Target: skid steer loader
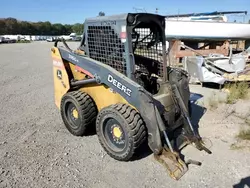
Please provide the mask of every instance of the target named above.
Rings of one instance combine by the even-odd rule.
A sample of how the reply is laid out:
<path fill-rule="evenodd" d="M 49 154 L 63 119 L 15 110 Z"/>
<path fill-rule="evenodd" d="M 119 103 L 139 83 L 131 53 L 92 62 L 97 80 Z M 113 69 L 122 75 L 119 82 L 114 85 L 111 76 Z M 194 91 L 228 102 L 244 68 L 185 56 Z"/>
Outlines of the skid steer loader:
<path fill-rule="evenodd" d="M 76 136 L 84 136 L 88 127 L 94 126 L 100 143 L 109 156 L 120 161 L 127 161 L 131 159 L 145 140 L 154 155 L 155 159 L 166 167 L 171 177 L 177 180 L 187 171 L 189 163 L 199 164 L 201 163 L 191 160 L 185 162 L 180 156 L 181 149 L 188 144 L 192 144 L 201 150 L 211 153 L 204 145 L 201 138 L 191 125 L 189 111 L 190 107 L 189 102 L 190 93 L 188 82 L 188 76 L 185 71 L 167 66 L 165 39 L 165 20 L 163 16 L 145 13 L 130 13 L 112 16 L 104 16 L 85 19 L 83 37 L 78 48 L 73 51 L 64 40 L 57 40 L 51 50 L 53 64 L 55 103 L 60 110 L 63 122 L 70 133 Z M 59 42 L 64 45 L 58 47 Z"/>

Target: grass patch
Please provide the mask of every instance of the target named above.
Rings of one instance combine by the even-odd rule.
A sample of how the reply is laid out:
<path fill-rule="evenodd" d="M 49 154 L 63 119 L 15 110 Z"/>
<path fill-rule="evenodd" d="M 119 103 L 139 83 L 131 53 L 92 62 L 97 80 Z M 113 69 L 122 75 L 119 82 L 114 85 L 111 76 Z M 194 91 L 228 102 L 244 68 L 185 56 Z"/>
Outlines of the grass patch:
<path fill-rule="evenodd" d="M 208 100 L 208 105 L 210 109 L 217 109 L 219 105 L 220 104 L 225 102 L 223 99 L 218 96 L 217 96 L 215 92 L 213 92 L 213 94 Z"/>
<path fill-rule="evenodd" d="M 248 97 L 248 93 L 249 85 L 247 82 L 239 82 L 241 83 L 236 83 L 227 85 L 225 88 L 229 90 L 229 96 L 228 94 L 226 102 L 229 104 L 232 104 L 236 102 L 237 100 L 242 99 L 246 99 Z"/>
<path fill-rule="evenodd" d="M 250 129 L 246 130 L 241 130 L 237 136 L 239 138 L 243 140 L 250 140 Z"/>
<path fill-rule="evenodd" d="M 245 148 L 242 146 L 238 146 L 238 145 L 234 143 L 235 144 L 231 144 L 230 149 L 233 150 L 239 150 Z"/>
<path fill-rule="evenodd" d="M 217 100 L 215 99 L 217 98 L 211 97 L 210 97 L 208 101 L 208 106 L 209 104 L 210 109 L 214 109 L 218 108 L 219 101 Z"/>
<path fill-rule="evenodd" d="M 245 119 L 245 123 L 249 126 L 250 126 L 250 120 L 249 119 Z"/>
<path fill-rule="evenodd" d="M 31 43 L 31 41 L 25 40 L 22 41 L 22 40 L 15 42 L 18 43 Z"/>

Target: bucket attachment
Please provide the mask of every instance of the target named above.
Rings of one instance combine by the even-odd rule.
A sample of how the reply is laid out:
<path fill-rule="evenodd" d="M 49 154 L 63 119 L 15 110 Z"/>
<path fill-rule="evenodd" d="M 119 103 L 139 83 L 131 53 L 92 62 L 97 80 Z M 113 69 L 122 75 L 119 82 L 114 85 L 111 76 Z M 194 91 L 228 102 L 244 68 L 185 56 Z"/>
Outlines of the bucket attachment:
<path fill-rule="evenodd" d="M 175 144 L 173 145 L 177 146 L 176 151 L 173 149 L 166 131 L 162 129 L 165 140 L 167 145 L 163 149 L 161 154 L 156 154 L 154 155 L 155 159 L 159 162 L 166 168 L 168 172 L 170 177 L 176 180 L 179 180 L 188 170 L 188 165 L 190 164 L 201 165 L 201 162 L 190 160 L 185 161 L 181 159 L 179 151 L 185 146 L 191 144 L 195 145 L 195 146 L 199 151 L 203 150 L 209 154 L 213 153 L 207 148 L 205 146 L 200 136 L 195 132 L 190 119 L 187 108 L 186 107 L 178 89 L 174 84 L 173 86 L 173 94 L 174 94 L 173 98 L 176 103 L 179 107 L 184 121 L 184 126 L 181 133 L 177 136 L 176 136 L 174 140 Z M 159 120 L 160 124 L 161 125 L 161 120 L 160 122 Z"/>
<path fill-rule="evenodd" d="M 175 151 L 172 152 L 170 149 L 166 148 L 164 148 L 161 154 L 157 155 L 158 154 L 154 154 L 154 158 L 166 168 L 168 172 L 170 177 L 176 180 L 179 180 L 188 170 L 188 165 L 191 164 L 201 166 L 202 163 L 201 162 L 190 159 L 186 161 L 186 162 L 181 159 L 179 153 Z M 191 144 L 193 143 L 198 150 L 203 150 L 208 153 L 211 154 L 212 152 L 207 148 L 204 145 L 200 139 L 192 137 L 193 138 L 187 138 L 186 136 L 187 141 L 186 144 Z"/>
<path fill-rule="evenodd" d="M 176 180 L 178 180 L 186 173 L 188 169 L 186 163 L 180 158 L 178 153 L 169 151 L 167 149 L 163 149 L 162 153 L 159 155 L 154 154 L 155 159 L 159 162 L 166 168 L 168 172 L 170 177 Z"/>

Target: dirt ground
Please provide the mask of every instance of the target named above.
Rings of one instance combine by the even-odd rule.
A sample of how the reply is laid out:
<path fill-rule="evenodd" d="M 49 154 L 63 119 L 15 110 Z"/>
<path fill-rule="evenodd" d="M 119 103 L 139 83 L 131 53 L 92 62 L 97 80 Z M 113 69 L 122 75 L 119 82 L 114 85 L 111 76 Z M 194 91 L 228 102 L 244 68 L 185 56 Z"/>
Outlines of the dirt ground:
<path fill-rule="evenodd" d="M 62 122 L 59 112 L 54 104 L 52 70 L 52 61 L 50 57 L 50 47 L 54 44 L 45 42 L 36 42 L 28 44 L 12 44 L 0 45 L 0 141 L 0 187 L 17 188 L 29 187 L 36 188 L 69 187 L 114 188 L 163 187 L 186 187 L 199 188 L 203 187 L 238 188 L 250 186 L 250 152 L 247 148 L 236 149 L 232 146 L 236 141 L 235 136 L 245 123 L 243 115 L 247 116 L 250 108 L 250 101 L 241 101 L 232 106 L 220 105 L 218 109 L 212 111 L 196 104 L 193 105 L 193 122 L 198 124 L 200 134 L 205 137 L 208 144 L 213 153 L 211 155 L 201 152 L 190 146 L 184 149 L 185 159 L 193 159 L 203 162 L 202 166 L 189 165 L 189 170 L 178 182 L 169 178 L 164 168 L 154 160 L 152 154 L 148 150 L 140 155 L 136 160 L 128 162 L 119 162 L 107 156 L 99 144 L 95 133 L 85 137 L 74 137 L 67 131 Z M 204 98 L 199 93 L 196 85 L 193 97 Z"/>

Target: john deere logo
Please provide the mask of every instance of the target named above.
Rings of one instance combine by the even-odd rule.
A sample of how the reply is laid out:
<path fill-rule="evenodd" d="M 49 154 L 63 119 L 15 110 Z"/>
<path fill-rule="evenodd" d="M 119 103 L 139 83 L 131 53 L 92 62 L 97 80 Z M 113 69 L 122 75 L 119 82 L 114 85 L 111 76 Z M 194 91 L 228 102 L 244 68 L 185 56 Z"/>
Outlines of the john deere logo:
<path fill-rule="evenodd" d="M 115 87 L 124 92 L 126 95 L 131 96 L 132 90 L 128 88 L 128 87 L 124 85 L 120 82 L 118 81 L 114 78 L 113 77 L 112 75 L 108 75 L 108 82 L 112 83 Z"/>

